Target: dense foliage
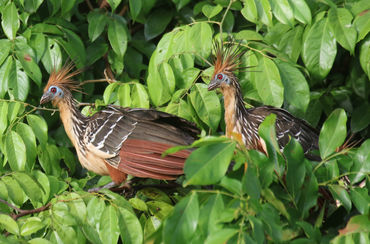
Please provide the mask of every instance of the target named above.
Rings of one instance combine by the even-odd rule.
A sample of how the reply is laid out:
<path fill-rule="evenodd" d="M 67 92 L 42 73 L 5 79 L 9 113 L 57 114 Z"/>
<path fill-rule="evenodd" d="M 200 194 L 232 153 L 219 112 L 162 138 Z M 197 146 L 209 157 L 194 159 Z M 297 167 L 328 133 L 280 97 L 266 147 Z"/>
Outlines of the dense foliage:
<path fill-rule="evenodd" d="M 65 0 L 1 0 L 0 64 L 0 226 L 2 243 L 116 243 L 119 239 L 124 243 L 140 243 L 147 240 L 157 243 L 259 243 L 288 241 L 294 243 L 329 242 L 369 243 L 370 177 L 370 0 L 327 0 L 323 1 L 291 0 L 205 0 L 201 1 L 179 0 L 106 0 L 99 1 Z M 193 146 L 197 148 L 186 162 L 185 173 L 175 184 L 146 179 L 133 179 L 132 190 L 120 194 L 107 190 L 91 194 L 85 190 L 108 183 L 111 178 L 97 176 L 82 169 L 54 109 L 38 107 L 38 102 L 50 72 L 61 67 L 69 59 L 85 71 L 78 77 L 86 93 L 74 95 L 82 103 L 82 111 L 88 115 L 100 106 L 112 103 L 123 106 L 153 108 L 178 115 L 194 122 L 203 130 L 201 137 Z M 221 136 L 224 129 L 222 95 L 206 89 L 212 73 L 211 57 L 213 39 L 237 42 L 249 51 L 243 58 L 243 66 L 252 66 L 248 72 L 240 72 L 239 77 L 247 106 L 270 105 L 281 107 L 321 129 L 319 145 L 322 162 L 312 162 L 304 158 L 301 146 L 292 139 L 281 153 L 274 137 L 274 116 L 268 116 L 258 131 L 267 143 L 268 157 L 256 151 L 240 150 L 236 143 Z M 342 146 L 348 136 L 353 134 L 350 143 Z"/>

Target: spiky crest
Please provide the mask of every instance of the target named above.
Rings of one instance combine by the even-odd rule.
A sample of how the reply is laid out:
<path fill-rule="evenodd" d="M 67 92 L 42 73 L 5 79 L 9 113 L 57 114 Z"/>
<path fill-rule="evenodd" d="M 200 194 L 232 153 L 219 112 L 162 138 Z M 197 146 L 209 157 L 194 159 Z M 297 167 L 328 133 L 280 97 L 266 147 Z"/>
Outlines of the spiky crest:
<path fill-rule="evenodd" d="M 221 73 L 231 74 L 232 73 L 237 70 L 242 69 L 244 68 L 239 66 L 242 62 L 241 58 L 245 53 L 247 50 L 243 49 L 239 42 L 239 44 L 234 44 L 236 43 L 232 41 L 228 41 L 225 45 L 222 41 L 215 41 L 213 44 L 214 54 L 214 58 L 213 62 L 214 68 L 214 73 L 212 77 L 216 74 Z"/>
<path fill-rule="evenodd" d="M 77 82 L 73 80 L 73 77 L 81 73 L 83 71 L 79 69 L 72 72 L 71 73 L 72 69 L 76 66 L 71 62 L 66 62 L 63 66 L 59 71 L 53 70 L 50 75 L 47 85 L 45 86 L 44 91 L 48 90 L 50 86 L 58 86 L 58 87 L 74 91 L 81 92 L 80 86 Z"/>

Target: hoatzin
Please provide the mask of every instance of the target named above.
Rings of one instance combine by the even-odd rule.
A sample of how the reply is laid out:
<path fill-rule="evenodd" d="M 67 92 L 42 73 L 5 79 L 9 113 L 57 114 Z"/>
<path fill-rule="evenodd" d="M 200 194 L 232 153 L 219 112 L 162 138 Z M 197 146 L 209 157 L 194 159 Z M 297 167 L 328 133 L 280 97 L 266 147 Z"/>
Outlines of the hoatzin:
<path fill-rule="evenodd" d="M 108 187 L 118 185 L 125 181 L 127 174 L 138 177 L 168 180 L 172 180 L 183 173 L 183 165 L 190 152 L 189 150 L 183 150 L 162 158 L 162 153 L 169 148 L 178 145 L 190 145 L 196 138 L 200 131 L 192 123 L 173 115 L 151 109 L 135 109 L 119 107 L 111 105 L 89 117 L 83 116 L 77 106 L 77 102 L 72 96 L 71 90 L 78 90 L 78 84 L 73 81 L 73 77 L 81 71 L 72 71 L 74 65 L 68 64 L 59 71 L 51 73 L 40 102 L 40 105 L 51 101 L 52 105 L 59 108 L 60 116 L 66 132 L 76 150 L 80 163 L 88 170 L 100 175 L 110 175 L 113 181 Z"/>
<path fill-rule="evenodd" d="M 289 136 L 293 137 L 301 144 L 307 158 L 315 160 L 320 160 L 318 156 L 312 154 L 309 152 L 318 148 L 318 141 L 319 135 L 318 131 L 303 120 L 295 117 L 287 111 L 283 109 L 270 106 L 264 106 L 247 109 L 244 105 L 243 97 L 238 79 L 234 72 L 240 69 L 241 58 L 245 52 L 240 45 L 236 46 L 231 44 L 226 45 L 216 42 L 214 46 L 214 73 L 211 81 L 208 86 L 208 90 L 220 88 L 224 98 L 226 132 L 226 136 L 235 139 L 245 145 L 246 149 L 255 149 L 267 154 L 266 147 L 264 140 L 259 136 L 258 131 L 259 126 L 268 115 L 272 113 L 276 114 L 276 124 L 275 122 L 276 135 L 280 149 L 287 144 L 289 140 Z"/>

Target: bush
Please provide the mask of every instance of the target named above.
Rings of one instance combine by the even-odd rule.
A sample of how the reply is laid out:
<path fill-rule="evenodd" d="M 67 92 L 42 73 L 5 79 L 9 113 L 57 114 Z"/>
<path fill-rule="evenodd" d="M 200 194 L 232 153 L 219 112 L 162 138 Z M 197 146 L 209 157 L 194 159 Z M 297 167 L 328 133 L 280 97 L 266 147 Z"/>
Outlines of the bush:
<path fill-rule="evenodd" d="M 33 243 L 116 243 L 119 239 L 125 243 L 140 243 L 145 240 L 169 243 L 205 243 L 328 242 L 339 243 L 345 241 L 364 243 L 369 241 L 370 110 L 370 5 L 368 0 L 353 1 L 257 0 L 232 1 L 148 0 L 59 1 L 55 0 L 17 1 L 3 0 L 0 4 L 1 19 L 0 44 L 0 160 L 0 228 L 4 234 L 0 239 L 6 243 L 28 242 Z M 81 110 L 86 114 L 92 111 L 91 102 L 96 107 L 112 103 L 121 106 L 153 108 L 175 114 L 196 123 L 203 130 L 201 139 L 194 144 L 197 148 L 186 162 L 185 176 L 178 179 L 179 186 L 171 189 L 155 187 L 158 181 L 141 179 L 134 192 L 122 195 L 106 190 L 88 194 L 87 188 L 103 185 L 110 181 L 109 177 L 100 177 L 82 169 L 54 109 L 38 107 L 44 85 L 50 72 L 61 67 L 68 58 L 85 71 L 78 78 L 83 81 L 85 94 L 75 94 L 77 99 L 89 103 Z M 230 37 L 248 50 L 242 61 L 244 66 L 254 66 L 249 71 L 238 74 L 247 106 L 270 105 L 282 107 L 320 129 L 320 162 L 312 162 L 304 158 L 301 146 L 294 140 L 290 141 L 282 152 L 275 147 L 274 116 L 267 117 L 258 131 L 267 143 L 269 157 L 256 151 L 240 150 L 234 142 L 219 136 L 224 126 L 221 94 L 206 91 L 213 69 L 210 64 L 213 41 Z M 352 141 L 360 142 L 354 147 L 341 147 L 349 134 L 355 134 Z"/>

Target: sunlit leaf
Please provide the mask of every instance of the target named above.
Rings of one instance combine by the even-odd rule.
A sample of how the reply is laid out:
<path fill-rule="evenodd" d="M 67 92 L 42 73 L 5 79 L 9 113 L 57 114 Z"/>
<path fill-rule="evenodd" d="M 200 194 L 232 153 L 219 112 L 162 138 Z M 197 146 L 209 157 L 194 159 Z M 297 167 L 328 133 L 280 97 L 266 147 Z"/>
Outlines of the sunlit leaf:
<path fill-rule="evenodd" d="M 114 244 L 117 243 L 119 236 L 119 227 L 117 211 L 113 206 L 110 205 L 106 207 L 102 213 L 101 217 L 100 222 L 99 234 L 103 243 L 110 243 Z"/>
<path fill-rule="evenodd" d="M 1 22 L 3 30 L 5 34 L 10 40 L 14 40 L 17 32 L 20 26 L 18 11 L 15 5 L 16 4 L 12 2 L 6 6 L 2 9 L 2 22 Z"/>
<path fill-rule="evenodd" d="M 14 131 L 11 131 L 7 134 L 6 139 L 6 152 L 10 166 L 13 171 L 24 171 L 26 168 L 26 148 L 24 143 L 21 137 L 18 133 Z"/>
<path fill-rule="evenodd" d="M 9 216 L 4 214 L 0 214 L 0 224 L 10 233 L 17 235 L 19 234 L 19 228 L 17 222 Z"/>

